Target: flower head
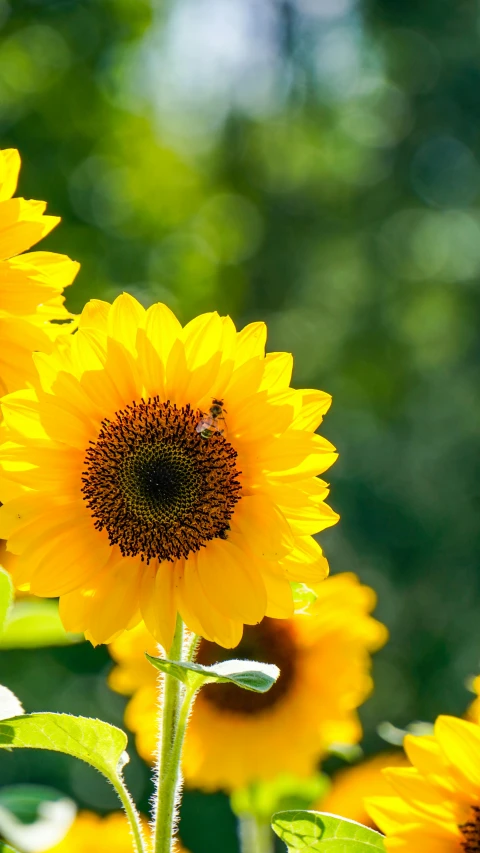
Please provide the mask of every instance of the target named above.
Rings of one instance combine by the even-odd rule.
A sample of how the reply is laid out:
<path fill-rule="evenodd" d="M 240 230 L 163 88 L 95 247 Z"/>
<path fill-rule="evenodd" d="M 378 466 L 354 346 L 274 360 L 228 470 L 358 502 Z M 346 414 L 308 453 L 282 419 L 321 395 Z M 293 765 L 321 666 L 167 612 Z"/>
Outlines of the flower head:
<path fill-rule="evenodd" d="M 373 591 L 361 585 L 353 574 L 332 576 L 318 587 L 318 598 L 307 613 L 299 614 L 288 620 L 266 619 L 259 625 L 247 628 L 238 650 L 238 657 L 276 663 L 282 672 L 276 685 L 266 694 L 256 694 L 228 685 L 211 685 L 203 688 L 197 699 L 187 733 L 184 754 L 184 772 L 187 783 L 207 789 L 224 788 L 232 790 L 255 780 L 267 779 L 284 772 L 305 776 L 313 772 L 318 760 L 333 742 L 358 743 L 362 733 L 356 710 L 371 691 L 370 653 L 386 641 L 386 629 L 369 615 L 375 604 Z M 134 695 L 127 708 L 125 722 L 135 733 L 138 751 L 149 762 L 154 756 L 156 734 L 156 694 L 154 673 L 143 652 L 155 650 L 144 628 L 124 634 L 111 645 L 111 654 L 119 663 L 110 676 L 111 686 L 120 692 Z M 223 658 L 223 649 L 202 640 L 198 660 L 209 665 Z"/>
<path fill-rule="evenodd" d="M 386 835 L 386 849 L 411 853 L 473 853 L 480 850 L 480 725 L 448 716 L 440 716 L 435 723 L 434 734 L 430 736 L 407 736 L 403 743 L 412 767 L 384 770 L 385 776 L 391 786 L 391 796 L 367 798 L 366 803 L 370 816 Z"/>
<path fill-rule="evenodd" d="M 333 776 L 331 788 L 326 796 L 314 808 L 343 817 L 373 828 L 377 828 L 373 820 L 368 813 L 365 806 L 365 797 L 388 795 L 391 791 L 391 787 L 382 772 L 386 767 L 407 766 L 408 762 L 401 750 L 379 753 L 373 757 L 352 766 L 341 769 Z"/>
<path fill-rule="evenodd" d="M 24 387 L 35 378 L 36 373 L 32 359 L 32 351 L 50 352 L 55 339 L 65 331 L 64 323 L 72 317 L 64 306 L 63 288 L 71 284 L 80 266 L 65 256 L 48 252 L 25 252 L 50 232 L 60 221 L 58 217 L 44 215 L 46 206 L 44 202 L 14 198 L 20 166 L 19 151 L 9 149 L 0 151 L 0 338 L 2 342 L 0 353 L 0 393 L 17 390 Z"/>
<path fill-rule="evenodd" d="M 76 818 L 65 838 L 56 846 L 50 849 L 45 853 L 114 853 L 132 853 L 133 841 L 128 821 L 123 812 L 114 812 L 104 818 L 90 812 L 80 812 Z M 175 848 L 175 853 L 186 853 L 180 845 Z M 147 821 L 143 821 L 144 825 L 144 831 L 148 833 Z"/>
<path fill-rule="evenodd" d="M 2 398 L 7 438 L 0 451 L 1 481 L 0 537 L 8 539 L 8 549 L 17 556 L 13 575 L 16 585 L 40 596 L 59 596 L 62 619 L 67 630 L 82 631 L 95 643 L 105 642 L 143 620 L 151 634 L 167 649 L 170 645 L 178 611 L 191 630 L 223 646 L 234 647 L 241 639 L 243 624 L 256 624 L 265 616 L 288 619 L 294 610 L 289 580 L 319 583 L 329 570 L 313 534 L 336 522 L 338 517 L 325 503 L 329 486 L 317 477 L 337 458 L 333 446 L 315 432 L 329 406 L 331 397 L 319 391 L 290 389 L 291 356 L 283 353 L 265 354 L 265 325 L 257 322 L 238 332 L 230 318 L 207 313 L 183 327 L 167 307 L 158 303 L 147 310 L 125 293 L 111 305 L 95 300 L 87 304 L 80 317 L 78 332 L 59 343 L 50 355 L 35 354 L 39 382 L 34 389 L 15 393 Z"/>

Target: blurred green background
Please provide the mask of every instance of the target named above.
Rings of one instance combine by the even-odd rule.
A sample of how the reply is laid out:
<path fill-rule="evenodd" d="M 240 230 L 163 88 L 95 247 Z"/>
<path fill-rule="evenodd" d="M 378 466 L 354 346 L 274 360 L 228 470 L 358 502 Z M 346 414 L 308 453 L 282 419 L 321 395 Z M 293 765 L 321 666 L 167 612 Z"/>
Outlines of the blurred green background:
<path fill-rule="evenodd" d="M 480 269 L 480 5 L 472 0 L 172 0 L 154 4 L 139 0 L 0 0 L 0 145 L 19 147 L 23 160 L 20 194 L 49 201 L 49 212 L 62 215 L 63 223 L 43 245 L 82 261 L 82 269 L 67 301 L 77 311 L 90 296 L 110 299 L 126 288 L 145 303 L 165 300 L 183 320 L 212 309 L 230 313 L 239 325 L 262 318 L 269 324 L 269 349 L 294 352 L 296 385 L 329 390 L 335 402 L 323 429 L 342 454 L 332 473 L 332 505 L 342 514 L 341 524 L 321 538 L 333 572 L 354 571 L 379 592 L 378 615 L 390 628 L 391 641 L 375 660 L 375 692 L 362 711 L 367 753 L 382 746 L 375 727 L 384 719 L 402 727 L 414 719 L 430 721 L 440 712 L 462 714 L 470 698 L 464 681 L 480 669 L 479 509 L 480 505 L 479 283 Z M 19 695 L 28 710 L 60 710 L 100 716 L 121 725 L 124 700 L 107 689 L 108 652 L 84 644 L 70 648 L 1 654 L 0 679 Z M 1 784 L 30 780 L 55 785 L 83 806 L 106 811 L 117 807 L 114 794 L 94 771 L 65 757 L 16 753 L 0 757 Z M 192 853 L 235 853 L 235 824 L 225 797 L 191 792 L 185 798 L 180 831 Z M 150 796 L 148 773 L 135 756 L 126 775 L 145 810 Z"/>

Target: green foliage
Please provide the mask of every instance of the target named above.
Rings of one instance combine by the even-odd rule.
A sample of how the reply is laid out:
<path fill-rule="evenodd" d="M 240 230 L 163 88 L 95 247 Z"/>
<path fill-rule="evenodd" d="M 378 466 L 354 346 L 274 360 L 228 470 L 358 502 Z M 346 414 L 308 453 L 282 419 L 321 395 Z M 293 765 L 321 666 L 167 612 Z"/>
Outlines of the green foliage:
<path fill-rule="evenodd" d="M 217 683 L 231 683 L 248 690 L 259 693 L 265 693 L 270 689 L 279 677 L 280 671 L 275 665 L 251 661 L 231 660 L 225 661 L 209 666 L 192 663 L 171 661 L 167 659 L 154 657 L 146 653 L 146 657 L 152 665 L 161 671 L 173 676 L 192 689 L 200 689 L 203 685 Z"/>
<path fill-rule="evenodd" d="M 19 853 L 19 851 L 15 850 L 10 846 L 0 841 L 0 853 Z"/>
<path fill-rule="evenodd" d="M 67 754 L 82 760 L 95 768 L 116 786 L 121 772 L 129 758 L 125 751 L 127 744 L 127 737 L 123 731 L 100 720 L 72 716 L 64 714 L 38 713 L 11 718 L 0 723 L 0 749 L 30 748 L 50 750 Z"/>
<path fill-rule="evenodd" d="M 286 811 L 273 815 L 272 826 L 277 835 L 284 841 L 290 851 L 319 851 L 319 853 L 376 853 L 385 853 L 384 837 L 377 832 L 356 822 L 332 815 L 310 811 Z"/>
<path fill-rule="evenodd" d="M 231 796 L 231 805 L 234 812 L 239 816 L 247 814 L 252 815 L 261 822 L 269 822 L 273 813 L 281 811 L 307 809 L 314 803 L 325 796 L 330 784 L 327 775 L 318 773 L 306 778 L 299 778 L 289 774 L 282 774 L 270 780 L 255 782 L 243 788 L 235 790 Z"/>
<path fill-rule="evenodd" d="M 68 634 L 63 627 L 58 612 L 58 604 L 54 601 L 43 599 L 32 599 L 30 600 L 21 600 L 15 603 L 9 614 L 3 631 L 0 635 L 0 649 L 30 648 L 67 645 L 83 641 L 83 635 Z"/>
<path fill-rule="evenodd" d="M 9 574 L 4 569 L 0 567 L 0 631 L 1 631 L 6 621 L 13 597 L 13 585 Z"/>
<path fill-rule="evenodd" d="M 37 849 L 42 850 L 56 845 L 66 834 L 75 818 L 76 810 L 75 803 L 57 790 L 44 786 L 24 784 L 3 787 L 0 791 L 0 833 L 10 843 L 23 850 Z"/>
<path fill-rule="evenodd" d="M 6 809 L 20 821 L 26 824 L 31 824 L 37 819 L 39 808 L 44 802 L 55 802 L 62 798 L 62 794 L 54 789 L 45 786 L 25 784 L 19 785 L 7 786 L 0 789 L 0 808 Z"/>

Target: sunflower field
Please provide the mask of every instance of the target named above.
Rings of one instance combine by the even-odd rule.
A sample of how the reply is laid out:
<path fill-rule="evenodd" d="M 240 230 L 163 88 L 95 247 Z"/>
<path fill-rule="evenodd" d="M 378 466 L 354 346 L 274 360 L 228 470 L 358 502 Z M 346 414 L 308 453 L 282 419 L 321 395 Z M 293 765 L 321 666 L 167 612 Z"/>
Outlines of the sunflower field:
<path fill-rule="evenodd" d="M 480 7 L 472 0 L 11 0 L 0 0 L 0 853 L 480 853 Z"/>

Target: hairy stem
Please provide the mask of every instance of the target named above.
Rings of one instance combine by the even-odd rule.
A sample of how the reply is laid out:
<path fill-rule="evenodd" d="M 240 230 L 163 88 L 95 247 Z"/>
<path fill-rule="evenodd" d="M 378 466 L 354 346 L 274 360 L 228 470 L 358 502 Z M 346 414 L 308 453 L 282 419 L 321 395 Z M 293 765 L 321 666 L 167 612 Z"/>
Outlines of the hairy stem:
<path fill-rule="evenodd" d="M 121 777 L 115 784 L 115 788 L 124 808 L 129 821 L 135 847 L 135 853 L 146 853 L 146 850 L 140 818 L 132 799 Z"/>
<path fill-rule="evenodd" d="M 160 677 L 160 701 L 159 724 L 160 731 L 154 842 L 154 853 L 171 853 L 176 826 L 178 799 L 181 787 L 181 775 L 180 766 L 181 750 L 190 706 L 193 698 L 177 678 L 163 673 Z M 178 616 L 174 639 L 169 654 L 169 660 L 182 660 L 183 644 L 183 623 Z"/>

